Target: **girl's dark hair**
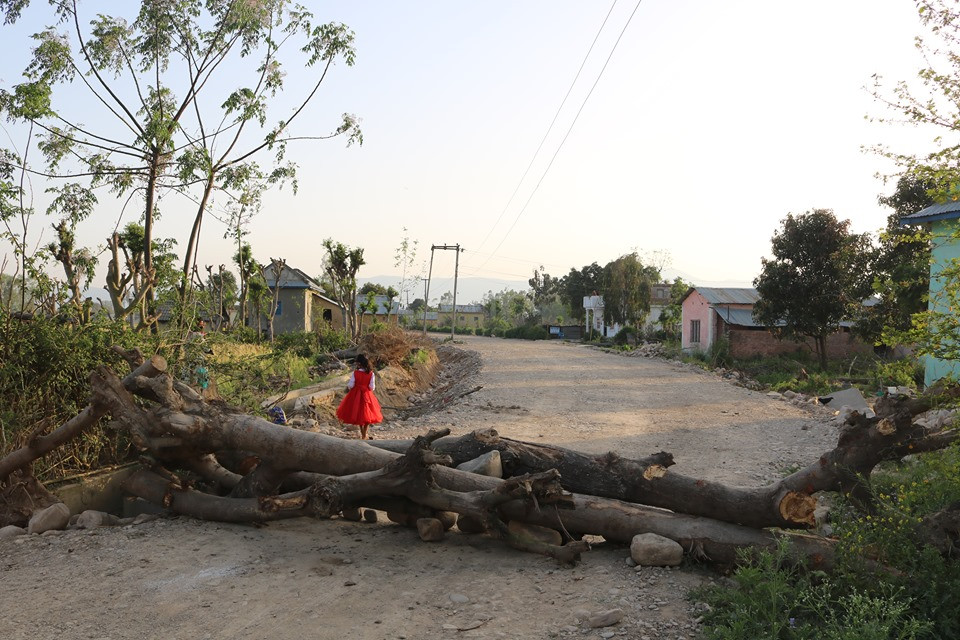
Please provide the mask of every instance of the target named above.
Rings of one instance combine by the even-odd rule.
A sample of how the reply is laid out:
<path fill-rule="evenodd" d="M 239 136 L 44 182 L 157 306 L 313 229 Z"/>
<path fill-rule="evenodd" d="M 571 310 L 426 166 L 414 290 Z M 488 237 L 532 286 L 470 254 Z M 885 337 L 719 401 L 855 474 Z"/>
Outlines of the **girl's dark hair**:
<path fill-rule="evenodd" d="M 371 367 L 369 362 L 367 358 L 364 354 L 359 354 L 356 359 L 356 363 L 359 367 L 364 369 L 371 372 Z"/>

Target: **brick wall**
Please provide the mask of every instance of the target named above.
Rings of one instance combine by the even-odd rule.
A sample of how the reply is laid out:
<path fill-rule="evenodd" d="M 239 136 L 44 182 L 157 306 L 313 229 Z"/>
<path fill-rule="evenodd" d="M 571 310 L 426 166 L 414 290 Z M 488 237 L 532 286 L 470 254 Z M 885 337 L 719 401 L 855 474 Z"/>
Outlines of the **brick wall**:
<path fill-rule="evenodd" d="M 779 340 L 766 329 L 749 329 L 727 326 L 731 356 L 738 358 L 747 358 L 757 356 L 768 356 L 793 353 L 801 348 L 815 354 L 815 346 L 812 340 L 807 339 L 801 344 L 793 340 Z M 868 354 L 873 352 L 873 347 L 860 340 L 847 330 L 842 330 L 827 337 L 827 358 L 844 358 L 859 354 Z"/>

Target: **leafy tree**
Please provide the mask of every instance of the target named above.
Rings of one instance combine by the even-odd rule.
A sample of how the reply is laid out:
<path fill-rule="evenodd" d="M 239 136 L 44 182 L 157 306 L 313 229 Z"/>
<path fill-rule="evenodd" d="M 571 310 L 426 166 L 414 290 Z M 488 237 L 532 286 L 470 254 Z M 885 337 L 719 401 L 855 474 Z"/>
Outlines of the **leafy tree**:
<path fill-rule="evenodd" d="M 682 301 L 691 285 L 677 276 L 671 285 L 669 302 L 661 312 L 659 321 L 665 335 L 670 339 L 678 339 L 681 331 L 682 313 Z"/>
<path fill-rule="evenodd" d="M 763 259 L 761 274 L 753 281 L 760 298 L 754 307 L 753 314 L 757 321 L 773 329 L 779 336 L 794 339 L 808 337 L 813 340 L 821 368 L 827 368 L 826 337 L 838 329 L 842 321 L 858 316 L 864 299 L 870 294 L 870 240 L 867 234 L 857 235 L 849 232 L 849 220 L 839 221 L 830 209 L 816 209 L 799 215 L 789 214 L 782 222 L 781 229 L 772 236 L 772 260 Z"/>
<path fill-rule="evenodd" d="M 104 184 L 118 194 L 143 197 L 144 273 L 154 270 L 154 226 L 161 196 L 167 191 L 181 193 L 197 204 L 197 210 L 185 248 L 178 289 L 181 304 L 186 301 L 195 264 L 202 222 L 218 191 L 238 200 L 256 200 L 269 185 L 295 182 L 295 166 L 283 161 L 288 141 L 348 135 L 349 143 L 363 141 L 356 118 L 348 113 L 329 135 L 297 136 L 291 132 L 337 59 L 354 64 L 353 32 L 338 22 L 318 25 L 303 7 L 280 0 L 189 0 L 140 2 L 132 21 L 121 15 L 98 14 L 85 26 L 75 0 L 52 2 L 51 24 L 34 36 L 33 56 L 20 84 L 0 93 L 0 107 L 11 120 L 27 123 L 37 134 L 47 165 L 45 177 L 88 177 L 93 188 Z M 321 67 L 288 112 L 273 125 L 267 125 L 270 104 L 284 87 L 283 52 L 294 47 L 297 67 Z M 77 122 L 73 116 L 85 95 L 100 112 L 92 126 Z M 0 5 L 6 23 L 15 22 L 30 0 L 4 0 Z M 255 69 L 249 77 L 236 72 L 237 67 Z M 258 159 L 268 160 L 273 166 L 261 168 Z M 154 297 L 148 280 L 147 299 Z"/>
<path fill-rule="evenodd" d="M 486 314 L 489 326 L 515 327 L 529 324 L 537 320 L 531 297 L 525 293 L 510 289 L 505 289 L 495 294 L 491 290 L 486 293 L 481 302 Z"/>
<path fill-rule="evenodd" d="M 148 309 L 147 294 L 150 290 L 158 292 L 165 298 L 170 298 L 175 287 L 176 277 L 175 263 L 178 257 L 173 251 L 174 239 L 157 240 L 153 242 L 154 263 L 151 269 L 146 269 L 145 232 L 141 225 L 129 222 L 121 232 L 114 232 L 107 240 L 110 257 L 107 268 L 106 286 L 113 306 L 115 320 L 122 320 L 135 311 L 139 311 L 141 329 L 153 324 L 160 313 L 155 309 Z"/>
<path fill-rule="evenodd" d="M 279 298 L 281 289 L 283 282 L 282 278 L 286 265 L 286 260 L 282 258 L 271 258 L 270 265 L 261 265 L 260 274 L 268 283 L 271 279 L 275 285 L 271 288 L 272 302 L 268 315 L 267 313 L 269 338 L 271 343 L 275 341 L 275 333 L 274 326 L 275 320 L 279 306 Z"/>
<path fill-rule="evenodd" d="M 422 298 L 417 298 L 409 304 L 408 309 L 414 312 L 418 312 L 420 309 L 424 309 L 426 305 Z"/>
<path fill-rule="evenodd" d="M 375 315 L 379 306 L 376 300 L 377 294 L 371 290 L 367 292 L 364 300 L 358 304 L 357 308 L 359 312 L 359 325 L 361 332 L 363 325 L 363 317 L 367 314 Z"/>
<path fill-rule="evenodd" d="M 559 280 L 558 289 L 579 322 L 584 321 L 583 297 L 603 293 L 603 268 L 598 263 L 594 262 L 578 270 L 572 268 L 568 274 Z"/>
<path fill-rule="evenodd" d="M 898 81 L 892 87 L 884 86 L 883 77 L 875 76 L 872 92 L 874 97 L 891 111 L 893 115 L 875 117 L 877 121 L 901 124 L 906 120 L 910 124 L 931 130 L 935 150 L 925 154 L 900 153 L 879 145 L 874 150 L 895 161 L 920 184 L 927 185 L 928 193 L 938 202 L 960 196 L 960 145 L 956 139 L 960 129 L 960 92 L 957 87 L 960 76 L 960 7 L 953 0 L 915 0 L 921 24 L 929 30 L 929 34 L 914 39 L 927 65 L 917 71 L 917 82 Z"/>
<path fill-rule="evenodd" d="M 404 226 L 400 244 L 395 252 L 395 259 L 394 266 L 402 269 L 400 285 L 397 295 L 402 297 L 406 294 L 409 301 L 409 292 L 413 287 L 419 278 L 419 274 L 408 279 L 408 270 L 412 270 L 416 257 L 418 246 L 418 240 L 410 241 L 408 229 Z"/>
<path fill-rule="evenodd" d="M 624 255 L 604 266 L 604 320 L 608 323 L 616 323 L 641 327 L 649 311 L 652 286 L 661 279 L 658 268 L 643 264 L 636 252 Z"/>
<path fill-rule="evenodd" d="M 905 174 L 898 180 L 895 193 L 877 198 L 880 203 L 893 209 L 887 220 L 887 225 L 880 235 L 880 242 L 873 265 L 873 289 L 879 299 L 877 305 L 863 308 L 863 315 L 854 327 L 858 334 L 871 342 L 879 342 L 884 331 L 904 331 L 910 328 L 912 315 L 926 310 L 929 281 L 931 242 L 930 235 L 925 229 L 901 227 L 900 222 L 903 217 L 917 212 L 934 203 L 929 194 L 932 186 L 919 180 L 911 174 Z"/>
<path fill-rule="evenodd" d="M 556 300 L 559 289 L 560 279 L 552 277 L 547 273 L 542 265 L 538 269 L 534 269 L 533 276 L 527 281 L 532 290 L 533 304 L 542 317 L 546 317 L 544 313 L 545 308 Z"/>
<path fill-rule="evenodd" d="M 61 220 L 53 225 L 57 240 L 48 244 L 47 249 L 52 257 L 60 263 L 63 268 L 69 293 L 68 301 L 77 320 L 82 324 L 89 323 L 92 305 L 90 299 L 83 300 L 83 293 L 89 286 L 93 278 L 97 260 L 90 250 L 75 246 L 75 234 L 77 224 L 89 216 L 98 200 L 92 192 L 75 183 L 67 183 L 61 188 L 52 188 L 48 190 L 57 194 L 47 209 L 48 215 L 59 215 Z"/>
<path fill-rule="evenodd" d="M 378 284 L 371 282 L 366 283 L 359 289 L 358 294 L 364 296 L 371 293 L 375 295 L 387 295 L 387 288 L 380 284 Z"/>
<path fill-rule="evenodd" d="M 221 264 L 215 274 L 212 266 L 207 265 L 206 270 L 208 275 L 204 289 L 206 300 L 206 314 L 214 321 L 211 328 L 215 330 L 221 330 L 230 323 L 230 310 L 237 301 L 238 287 L 236 276 Z"/>
<path fill-rule="evenodd" d="M 247 243 L 242 243 L 233 258 L 234 263 L 237 265 L 240 277 L 239 308 L 240 315 L 239 320 L 240 326 L 245 326 L 247 315 L 247 302 L 250 297 L 250 282 L 253 277 L 259 273 L 259 266 L 252 256 L 252 247 Z"/>
<path fill-rule="evenodd" d="M 343 309 L 345 329 L 349 331 L 352 340 L 356 340 L 360 332 L 360 322 L 358 316 L 356 273 L 365 262 L 363 255 L 363 248 L 352 248 L 328 238 L 322 242 L 326 253 L 324 271 L 332 286 L 334 296 Z"/>

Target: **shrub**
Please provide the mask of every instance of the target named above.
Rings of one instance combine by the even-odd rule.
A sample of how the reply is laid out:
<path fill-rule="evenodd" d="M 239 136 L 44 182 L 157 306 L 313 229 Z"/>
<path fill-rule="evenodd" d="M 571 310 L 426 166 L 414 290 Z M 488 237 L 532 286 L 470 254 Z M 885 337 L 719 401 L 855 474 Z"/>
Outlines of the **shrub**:
<path fill-rule="evenodd" d="M 634 327 L 627 325 L 620 329 L 614 337 L 613 340 L 616 345 L 626 345 L 630 341 L 631 335 L 634 342 L 640 337 L 640 333 Z"/>
<path fill-rule="evenodd" d="M 789 561 L 785 544 L 774 551 L 742 556 L 743 565 L 733 574 L 736 586 L 707 588 L 696 595 L 714 607 L 705 617 L 705 637 L 714 639 L 749 640 L 764 638 L 824 638 L 830 640 L 945 638 L 960 638 L 960 619 L 956 614 L 956 603 L 960 598 L 960 561 L 924 544 L 920 528 L 923 518 L 960 501 L 960 444 L 941 451 L 922 455 L 910 464 L 887 465 L 874 472 L 871 479 L 875 505 L 872 513 L 863 513 L 844 503 L 834 510 L 833 524 L 836 528 L 838 564 L 833 576 L 798 569 Z M 864 562 L 864 557 L 876 560 L 872 563 Z"/>
<path fill-rule="evenodd" d="M 133 333 L 125 324 L 99 317 L 88 324 L 77 326 L 42 317 L 26 322 L 15 319 L 0 311 L 0 437 L 0 457 L 21 446 L 34 431 L 48 432 L 79 413 L 87 405 L 90 394 L 89 374 L 100 365 L 108 365 L 120 376 L 129 371 L 129 365 L 110 349 L 113 344 L 128 348 L 139 347 L 146 355 L 158 351 L 160 336 Z M 35 475 L 43 481 L 126 461 L 133 453 L 125 437 L 117 437 L 100 425 L 88 430 L 79 437 L 39 459 L 34 468 Z"/>

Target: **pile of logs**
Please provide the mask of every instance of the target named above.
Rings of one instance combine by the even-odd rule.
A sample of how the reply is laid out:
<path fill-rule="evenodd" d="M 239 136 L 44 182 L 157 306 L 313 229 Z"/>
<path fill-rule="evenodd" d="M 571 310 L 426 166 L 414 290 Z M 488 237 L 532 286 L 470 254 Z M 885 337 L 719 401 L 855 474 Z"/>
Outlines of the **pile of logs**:
<path fill-rule="evenodd" d="M 0 519 L 9 524 L 29 516 L 29 510 L 9 498 L 15 485 L 23 493 L 33 492 L 33 506 L 49 503 L 27 473 L 31 462 L 108 416 L 114 427 L 124 430 L 143 452 L 142 467 L 126 481 L 128 492 L 175 512 L 203 519 L 234 522 L 260 522 L 300 516 L 327 518 L 365 507 L 389 511 L 391 519 L 410 523 L 433 516 L 450 528 L 459 518 L 462 531 L 486 531 L 514 546 L 574 563 L 589 547 L 581 538 L 587 534 L 626 544 L 639 533 L 655 533 L 679 542 L 689 554 L 708 562 L 735 564 L 739 548 L 773 546 L 785 535 L 796 558 L 827 570 L 833 564 L 833 541 L 812 532 L 817 492 L 840 491 L 861 508 L 870 510 L 869 474 L 880 462 L 945 447 L 959 438 L 956 430 L 928 429 L 912 419 L 932 406 L 927 398 L 888 397 L 878 400 L 875 418 L 853 413 L 842 430 L 836 447 L 805 468 L 769 485 L 750 488 L 730 486 L 674 472 L 672 455 L 663 451 L 642 459 L 625 459 L 613 453 L 595 456 L 557 447 L 508 439 L 489 429 L 451 438 L 448 430 L 436 431 L 411 441 L 347 440 L 278 425 L 208 400 L 170 375 L 163 357 L 144 358 L 137 352 L 122 352 L 133 370 L 122 379 L 104 366 L 90 375 L 91 403 L 72 420 L 0 460 Z M 947 541 L 945 551 L 956 544 L 958 517 L 928 518 L 919 539 Z M 497 450 L 504 478 L 484 476 L 453 467 Z M 529 535 L 509 522 L 547 527 L 561 533 L 559 545 Z"/>

